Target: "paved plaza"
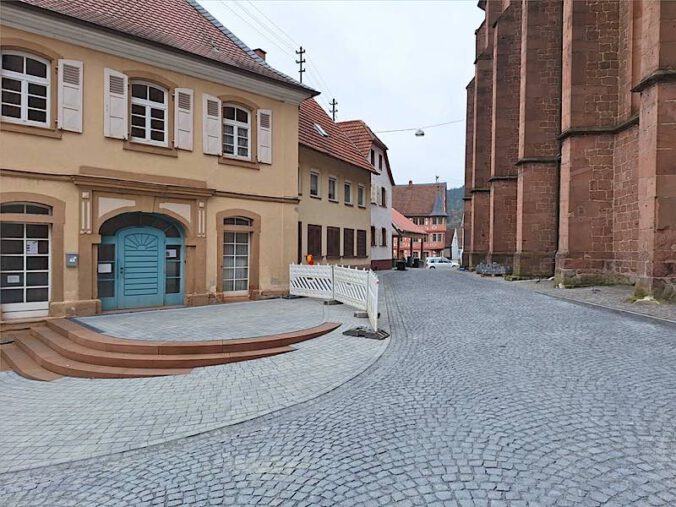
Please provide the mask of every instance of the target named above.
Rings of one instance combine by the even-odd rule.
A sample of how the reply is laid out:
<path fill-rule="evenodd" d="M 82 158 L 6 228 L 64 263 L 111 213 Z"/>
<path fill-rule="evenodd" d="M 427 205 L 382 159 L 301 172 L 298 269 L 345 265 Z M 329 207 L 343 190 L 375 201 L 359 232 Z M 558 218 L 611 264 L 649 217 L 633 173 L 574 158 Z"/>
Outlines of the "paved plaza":
<path fill-rule="evenodd" d="M 377 361 L 341 386 L 311 400 L 248 421 L 161 444 L 97 458 L 0 475 L 0 502 L 4 505 L 347 505 L 546 505 L 579 506 L 675 505 L 676 497 L 676 326 L 583 306 L 505 284 L 497 284 L 468 273 L 412 270 L 381 275 L 391 342 Z M 330 359 L 296 374 L 295 382 L 310 384 L 306 375 L 333 369 Z M 20 431 L 26 420 L 15 421 L 11 415 L 3 417 L 4 433 Z M 33 384 L 14 379 L 24 390 L 16 388 L 12 396 L 27 398 Z M 227 396 L 213 397 L 203 416 L 227 403 Z M 39 442 L 44 449 L 60 445 L 56 434 Z M 257 379 L 249 379 L 251 403 L 259 397 Z M 210 386 L 209 381 L 190 386 L 195 397 Z M 93 401 L 88 398 L 72 402 L 70 411 Z M 30 408 L 35 417 L 44 417 L 38 403 Z M 49 433 L 49 419 L 45 414 L 41 428 Z M 195 373 L 170 382 L 189 382 Z M 105 383 L 121 396 L 124 389 Z M 57 391 L 64 381 L 47 384 Z M 146 397 L 140 383 L 135 396 Z M 134 431 L 132 425 L 110 431 Z M 141 407 L 136 424 L 144 420 Z M 301 355 L 295 351 L 279 359 Z"/>

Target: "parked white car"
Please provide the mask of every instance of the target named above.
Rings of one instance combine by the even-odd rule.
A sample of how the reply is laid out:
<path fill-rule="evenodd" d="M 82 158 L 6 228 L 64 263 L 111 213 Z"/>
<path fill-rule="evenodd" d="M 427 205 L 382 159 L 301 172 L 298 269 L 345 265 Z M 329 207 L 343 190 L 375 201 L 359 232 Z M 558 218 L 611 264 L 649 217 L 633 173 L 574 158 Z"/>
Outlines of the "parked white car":
<path fill-rule="evenodd" d="M 459 262 L 450 260 L 444 257 L 428 257 L 425 262 L 425 268 L 430 269 L 448 269 L 455 268 L 459 267 Z"/>

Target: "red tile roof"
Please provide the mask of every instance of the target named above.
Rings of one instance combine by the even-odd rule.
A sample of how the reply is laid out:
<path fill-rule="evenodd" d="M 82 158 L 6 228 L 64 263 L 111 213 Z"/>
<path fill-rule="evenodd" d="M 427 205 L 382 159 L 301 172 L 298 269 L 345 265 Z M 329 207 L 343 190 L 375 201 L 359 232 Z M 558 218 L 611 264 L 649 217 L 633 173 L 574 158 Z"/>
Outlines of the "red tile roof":
<path fill-rule="evenodd" d="M 366 159 L 351 140 L 314 99 L 307 99 L 301 103 L 299 115 L 299 143 L 305 146 L 370 172 L 376 173 L 375 169 Z M 329 136 L 324 138 L 315 128 L 315 124 L 319 125 Z"/>
<path fill-rule="evenodd" d="M 392 223 L 394 228 L 399 232 L 405 234 L 423 235 L 427 235 L 425 229 L 415 224 L 407 218 L 394 208 L 392 208 Z"/>
<path fill-rule="evenodd" d="M 374 143 L 382 149 L 385 157 L 388 174 L 390 180 L 393 186 L 395 184 L 392 175 L 388 158 L 387 147 L 368 126 L 363 120 L 350 120 L 337 123 L 343 131 L 354 143 L 365 158 L 369 159 L 370 151 Z"/>
<path fill-rule="evenodd" d="M 446 209 L 446 183 L 441 182 L 430 184 L 417 184 L 397 185 L 393 187 L 393 208 L 396 208 L 406 216 L 431 216 L 438 196 L 441 201 L 443 209 Z"/>
<path fill-rule="evenodd" d="M 20 2 L 37 8 L 46 10 L 128 35 L 133 36 L 206 58 L 292 87 L 306 89 L 312 94 L 312 90 L 273 68 L 257 55 L 194 0 L 20 0 Z"/>

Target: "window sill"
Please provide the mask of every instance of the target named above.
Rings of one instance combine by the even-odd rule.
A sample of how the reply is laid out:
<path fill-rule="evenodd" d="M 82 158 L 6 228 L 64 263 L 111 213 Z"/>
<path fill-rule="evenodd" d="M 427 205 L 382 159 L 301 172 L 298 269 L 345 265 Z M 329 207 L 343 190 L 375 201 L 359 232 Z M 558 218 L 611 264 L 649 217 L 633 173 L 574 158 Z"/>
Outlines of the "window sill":
<path fill-rule="evenodd" d="M 346 206 L 350 207 L 354 207 L 355 206 L 351 203 L 346 202 L 345 205 Z"/>
<path fill-rule="evenodd" d="M 333 199 L 329 198 L 329 200 L 328 198 L 329 202 L 336 203 L 336 205 L 339 201 L 337 199 Z"/>
<path fill-rule="evenodd" d="M 364 205 L 358 205 L 359 208 L 364 209 L 367 207 Z"/>
<path fill-rule="evenodd" d="M 167 147 L 152 145 L 145 144 L 138 142 L 126 140 L 123 145 L 123 150 L 135 151 L 139 152 L 159 155 L 177 158 L 178 156 L 177 150 Z"/>
<path fill-rule="evenodd" d="M 25 125 L 4 121 L 0 121 L 0 130 L 5 131 L 33 135 L 57 139 L 62 139 L 62 132 L 59 130 L 47 127 L 41 127 L 30 125 Z"/>
<path fill-rule="evenodd" d="M 254 170 L 260 170 L 260 166 L 258 163 L 250 161 L 222 156 L 218 156 L 218 163 L 224 165 L 234 166 Z"/>
<path fill-rule="evenodd" d="M 310 196 L 311 198 L 320 200 L 322 199 L 321 196 L 317 195 L 313 195 L 311 194 Z"/>

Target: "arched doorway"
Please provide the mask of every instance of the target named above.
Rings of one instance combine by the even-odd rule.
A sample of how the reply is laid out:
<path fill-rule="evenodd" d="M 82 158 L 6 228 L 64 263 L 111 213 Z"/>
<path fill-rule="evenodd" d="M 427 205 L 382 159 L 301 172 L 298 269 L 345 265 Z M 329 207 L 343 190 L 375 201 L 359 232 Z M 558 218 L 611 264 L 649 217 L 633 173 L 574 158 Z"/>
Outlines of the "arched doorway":
<path fill-rule="evenodd" d="M 152 213 L 133 212 L 115 216 L 103 223 L 100 228 L 101 242 L 98 247 L 97 278 L 98 297 L 104 310 L 176 305 L 183 303 L 184 287 L 184 262 L 185 256 L 183 227 L 174 220 L 164 215 Z"/>

